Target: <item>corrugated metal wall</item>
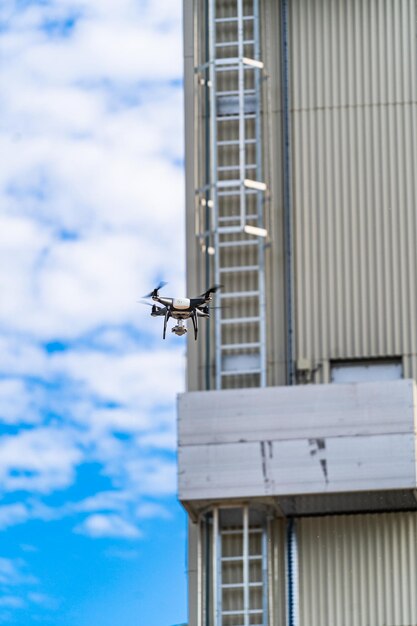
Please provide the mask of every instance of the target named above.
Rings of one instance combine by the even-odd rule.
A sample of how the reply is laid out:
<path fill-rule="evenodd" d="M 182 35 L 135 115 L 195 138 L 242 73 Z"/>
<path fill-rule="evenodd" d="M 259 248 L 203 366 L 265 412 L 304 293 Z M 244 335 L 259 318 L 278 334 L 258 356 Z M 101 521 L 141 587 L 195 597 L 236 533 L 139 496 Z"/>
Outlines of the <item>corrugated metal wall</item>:
<path fill-rule="evenodd" d="M 417 622 L 417 512 L 376 515 L 358 515 L 299 519 L 297 523 L 299 564 L 300 626 L 414 626 Z"/>
<path fill-rule="evenodd" d="M 291 0 L 290 8 L 293 156 L 293 204 L 295 224 L 296 342 L 297 356 L 310 358 L 314 363 L 331 359 L 404 355 L 404 374 L 416 377 L 417 329 L 417 245 L 417 178 L 416 174 L 417 148 L 417 73 L 416 0 Z"/>
<path fill-rule="evenodd" d="M 329 360 L 396 356 L 403 358 L 404 375 L 417 378 L 417 245 L 417 175 L 417 13 L 415 0 L 293 0 L 289 1 L 292 163 L 295 272 L 296 358 L 307 358 L 314 365 L 324 363 L 314 381 L 329 381 Z M 268 384 L 283 384 L 282 363 L 285 355 L 282 223 L 282 125 L 280 54 L 280 2 L 263 0 L 261 4 L 262 56 L 265 61 L 264 99 L 265 173 L 270 191 L 266 207 L 270 246 L 267 251 L 267 329 L 269 357 Z M 193 120 L 187 119 L 187 188 L 201 186 L 205 180 L 204 95 L 197 79 L 190 79 L 191 64 L 188 70 L 186 101 L 192 102 L 197 88 L 196 127 Z M 190 191 L 188 198 L 188 257 L 193 264 L 187 275 L 191 290 L 199 289 L 206 280 L 204 256 L 195 239 L 195 205 Z M 205 60 L 203 1 L 199 3 L 194 42 L 194 65 Z M 198 360 L 203 373 L 205 366 L 204 342 L 202 338 L 197 352 L 190 346 L 191 360 Z M 190 388 L 205 388 L 203 375 L 197 383 L 193 365 L 190 369 Z M 227 16 L 232 9 L 230 0 L 217 0 L 218 12 Z M 252 288 L 251 277 L 242 275 L 235 288 Z M 249 251 L 243 250 L 237 262 L 250 265 Z M 250 315 L 253 303 L 238 305 Z M 234 155 L 224 152 L 225 166 Z M 239 329 L 227 328 L 228 333 L 239 334 Z"/>

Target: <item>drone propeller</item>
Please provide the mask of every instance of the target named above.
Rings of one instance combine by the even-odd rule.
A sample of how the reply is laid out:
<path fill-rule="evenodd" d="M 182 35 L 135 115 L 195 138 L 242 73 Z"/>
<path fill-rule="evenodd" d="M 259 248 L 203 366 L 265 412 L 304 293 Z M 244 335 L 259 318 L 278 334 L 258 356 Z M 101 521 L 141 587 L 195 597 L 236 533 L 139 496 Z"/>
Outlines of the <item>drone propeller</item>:
<path fill-rule="evenodd" d="M 167 284 L 167 282 L 163 281 L 161 281 L 157 287 L 148 294 L 146 294 L 142 297 L 145 298 L 149 298 L 153 296 L 156 296 L 159 290 Z"/>
<path fill-rule="evenodd" d="M 165 307 L 161 307 L 154 304 L 150 302 L 143 300 L 138 300 L 137 302 L 147 306 L 154 307 L 160 310 L 161 310 Z"/>
<path fill-rule="evenodd" d="M 207 291 L 200 295 L 200 297 L 209 298 L 210 294 L 213 293 L 214 293 L 223 287 L 223 285 L 219 284 L 211 286 Z"/>

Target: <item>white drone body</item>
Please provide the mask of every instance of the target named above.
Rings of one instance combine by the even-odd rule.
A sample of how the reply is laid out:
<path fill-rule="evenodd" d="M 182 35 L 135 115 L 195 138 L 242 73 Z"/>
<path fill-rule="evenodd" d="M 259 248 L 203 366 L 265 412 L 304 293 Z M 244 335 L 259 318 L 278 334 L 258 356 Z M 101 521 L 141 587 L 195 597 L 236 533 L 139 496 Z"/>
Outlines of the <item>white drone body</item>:
<path fill-rule="evenodd" d="M 184 320 L 191 318 L 193 323 L 195 340 L 197 339 L 198 331 L 198 317 L 203 317 L 207 318 L 210 316 L 208 303 L 212 300 L 212 294 L 216 292 L 222 285 L 217 285 L 209 288 L 206 292 L 195 298 L 188 298 L 184 297 L 178 298 L 171 298 L 159 296 L 159 290 L 167 283 L 160 283 L 155 289 L 144 297 L 152 299 L 156 303 L 152 305 L 151 317 L 164 316 L 164 321 L 163 338 L 165 339 L 168 319 L 171 317 L 177 320 L 177 324 L 172 328 L 172 332 L 179 336 L 183 335 L 188 331 L 184 324 Z"/>

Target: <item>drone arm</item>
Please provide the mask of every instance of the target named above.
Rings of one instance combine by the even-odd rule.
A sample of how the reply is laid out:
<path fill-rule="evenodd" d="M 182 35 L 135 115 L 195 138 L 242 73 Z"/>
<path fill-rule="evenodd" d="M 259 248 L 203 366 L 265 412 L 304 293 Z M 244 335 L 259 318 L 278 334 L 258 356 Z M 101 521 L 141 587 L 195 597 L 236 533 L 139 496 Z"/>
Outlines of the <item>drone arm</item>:
<path fill-rule="evenodd" d="M 203 297 L 206 302 L 210 300 L 211 300 L 211 294 L 215 293 L 220 289 L 221 289 L 223 285 L 214 285 L 211 287 L 199 297 Z"/>

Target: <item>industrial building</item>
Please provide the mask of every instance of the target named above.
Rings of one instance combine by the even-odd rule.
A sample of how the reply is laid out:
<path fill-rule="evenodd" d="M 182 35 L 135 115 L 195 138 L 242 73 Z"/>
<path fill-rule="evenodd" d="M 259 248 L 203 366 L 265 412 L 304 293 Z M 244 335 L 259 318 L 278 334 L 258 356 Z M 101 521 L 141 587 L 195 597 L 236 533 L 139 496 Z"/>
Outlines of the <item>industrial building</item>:
<path fill-rule="evenodd" d="M 415 0 L 184 0 L 187 273 L 188 293 L 199 293 L 213 282 L 223 286 L 208 324 L 198 341 L 189 340 L 187 359 L 187 392 L 178 397 L 179 497 L 189 515 L 189 626 L 415 626 L 417 622 L 417 458 L 416 454 L 417 300 L 417 8 Z"/>

